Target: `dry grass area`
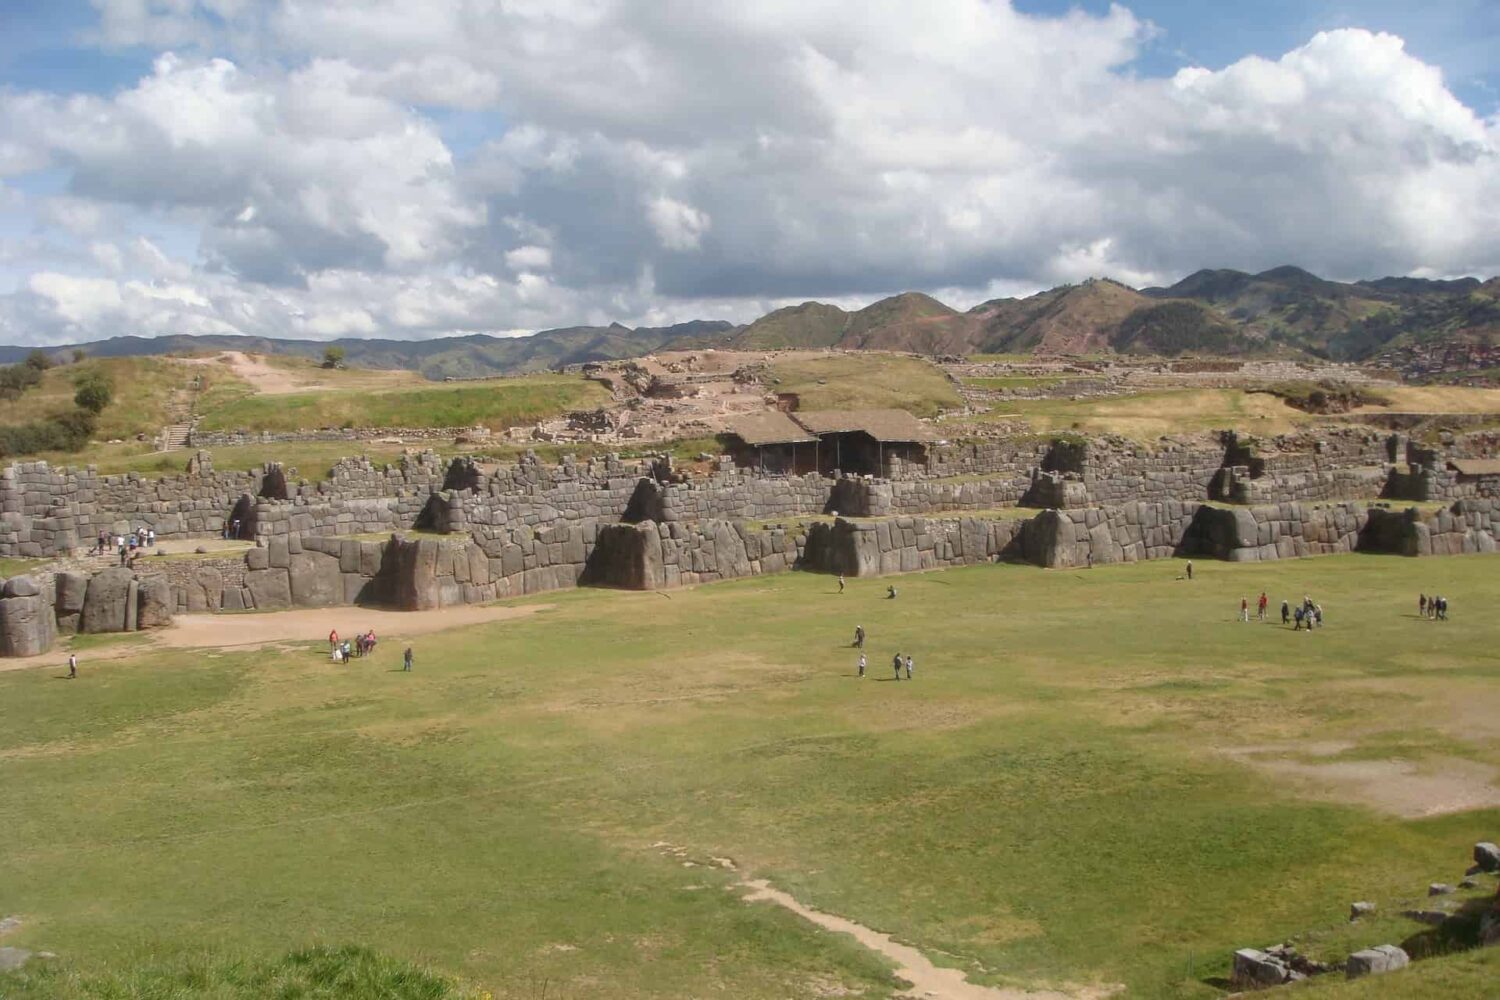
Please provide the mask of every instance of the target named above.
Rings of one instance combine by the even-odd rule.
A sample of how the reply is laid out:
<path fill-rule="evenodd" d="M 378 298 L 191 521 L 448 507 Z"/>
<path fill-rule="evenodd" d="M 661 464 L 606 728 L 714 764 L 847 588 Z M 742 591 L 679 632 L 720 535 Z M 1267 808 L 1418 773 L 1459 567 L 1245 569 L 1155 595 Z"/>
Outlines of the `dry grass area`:
<path fill-rule="evenodd" d="M 770 364 L 769 391 L 797 393 L 802 410 L 897 408 L 904 409 L 920 417 L 932 417 L 945 410 L 962 407 L 962 402 L 953 386 L 937 367 L 919 358 L 875 352 L 861 352 L 774 361 Z"/>
<path fill-rule="evenodd" d="M 1259 434 L 1284 433 L 1315 419 L 1268 395 L 1246 393 L 1237 389 L 1185 389 L 1153 391 L 1139 394 L 1100 398 L 1015 400 L 978 419 L 985 420 L 1013 420 L 1020 417 L 1037 433 L 1053 433 L 1070 430 L 1090 434 L 1110 433 L 1140 440 L 1151 440 L 1164 435 L 1186 434 L 1232 427 Z"/>

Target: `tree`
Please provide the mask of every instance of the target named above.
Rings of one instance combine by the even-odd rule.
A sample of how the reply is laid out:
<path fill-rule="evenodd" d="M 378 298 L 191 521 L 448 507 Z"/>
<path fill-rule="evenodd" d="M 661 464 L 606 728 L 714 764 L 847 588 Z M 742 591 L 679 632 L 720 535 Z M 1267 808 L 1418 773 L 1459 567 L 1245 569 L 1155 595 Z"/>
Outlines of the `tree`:
<path fill-rule="evenodd" d="M 35 349 L 28 354 L 23 364 L 26 366 L 33 369 L 38 372 L 45 371 L 53 366 L 53 362 L 50 356 L 40 349 Z"/>
<path fill-rule="evenodd" d="M 93 414 L 99 414 L 112 401 L 112 387 L 108 380 L 97 373 L 90 373 L 78 380 L 74 401 L 78 407 Z"/>
<path fill-rule="evenodd" d="M 325 349 L 322 367 L 330 369 L 340 367 L 345 359 L 346 353 L 344 348 L 339 345 L 330 346 Z"/>
<path fill-rule="evenodd" d="M 80 363 L 87 357 L 87 351 L 81 347 L 72 349 L 72 359 L 75 364 Z"/>

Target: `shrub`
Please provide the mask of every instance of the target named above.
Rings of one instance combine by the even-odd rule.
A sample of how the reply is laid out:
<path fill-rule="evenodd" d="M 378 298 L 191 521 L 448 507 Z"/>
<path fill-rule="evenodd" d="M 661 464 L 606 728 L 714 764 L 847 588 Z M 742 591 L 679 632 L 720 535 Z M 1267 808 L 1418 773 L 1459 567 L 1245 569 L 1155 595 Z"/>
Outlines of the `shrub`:
<path fill-rule="evenodd" d="M 331 369 L 339 367 L 345 359 L 346 353 L 343 347 L 334 345 L 325 349 L 322 367 Z"/>
<path fill-rule="evenodd" d="M 79 377 L 76 381 L 77 391 L 74 398 L 75 403 L 80 409 L 96 414 L 102 412 L 112 400 L 112 385 L 108 378 L 97 372 L 90 372 Z"/>
<path fill-rule="evenodd" d="M 18 398 L 28 389 L 39 384 L 42 377 L 42 370 L 28 363 L 23 362 L 0 369 L 0 398 L 11 400 Z"/>

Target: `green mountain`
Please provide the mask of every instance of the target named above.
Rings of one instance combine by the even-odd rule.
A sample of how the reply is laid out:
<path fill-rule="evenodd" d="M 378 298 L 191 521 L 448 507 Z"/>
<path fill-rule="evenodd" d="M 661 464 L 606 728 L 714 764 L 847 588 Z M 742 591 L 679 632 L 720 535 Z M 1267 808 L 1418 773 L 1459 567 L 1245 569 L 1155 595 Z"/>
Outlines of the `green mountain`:
<path fill-rule="evenodd" d="M 851 314 L 836 306 L 810 300 L 801 304 L 776 310 L 758 319 L 737 333 L 732 340 L 733 347 L 748 350 L 793 349 L 820 349 L 834 346 L 843 335 Z"/>

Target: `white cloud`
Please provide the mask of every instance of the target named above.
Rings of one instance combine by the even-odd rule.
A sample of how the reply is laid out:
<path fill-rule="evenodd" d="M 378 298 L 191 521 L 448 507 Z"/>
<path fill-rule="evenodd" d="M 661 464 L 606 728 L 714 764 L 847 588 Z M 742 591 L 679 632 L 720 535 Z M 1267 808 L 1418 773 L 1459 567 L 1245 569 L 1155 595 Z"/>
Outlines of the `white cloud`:
<path fill-rule="evenodd" d="M 0 304 L 0 334 L 25 338 L 216 326 L 270 335 L 378 334 L 400 336 L 713 315 L 746 319 L 764 307 L 814 296 L 851 302 L 915 286 L 963 300 L 1105 274 L 1135 283 L 1169 280 L 1200 266 L 1263 267 L 1292 262 L 1334 277 L 1500 271 L 1500 122 L 1481 119 L 1395 37 L 1351 29 L 1322 33 L 1278 59 L 1248 58 L 1217 70 L 1194 66 L 1164 80 L 1137 77 L 1130 63 L 1153 28 L 1119 5 L 1102 15 L 1026 16 L 1000 0 L 781 0 L 752 4 L 661 4 L 652 0 L 275 0 L 99 0 L 101 36 L 110 44 L 173 47 L 138 84 L 112 96 L 0 92 L 0 176 L 22 177 L 47 167 L 70 173 L 66 194 L 26 199 L 35 220 L 63 232 L 47 295 L 29 283 Z M 150 222 L 194 232 L 197 259 L 135 242 Z M 455 141 L 451 113 L 479 113 L 497 132 Z M 86 278 L 119 277 L 117 304 Z M 197 298 L 152 295 L 159 287 L 194 288 Z M 80 283 L 69 292 L 55 280 L 72 270 Z"/>
<path fill-rule="evenodd" d="M 670 250 L 697 250 L 703 235 L 710 229 L 711 221 L 707 214 L 689 205 L 668 197 L 663 196 L 652 199 L 647 206 L 647 216 L 662 246 Z"/>

